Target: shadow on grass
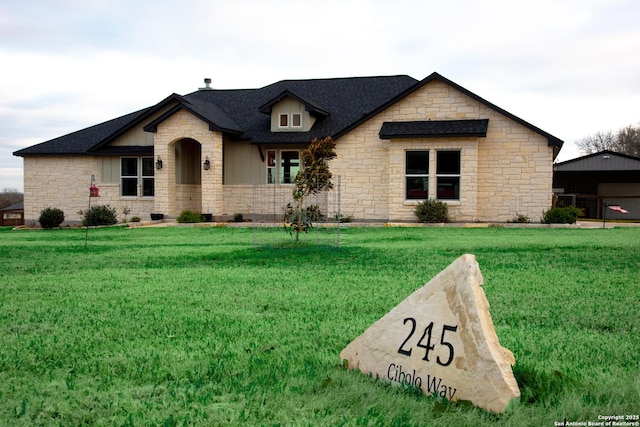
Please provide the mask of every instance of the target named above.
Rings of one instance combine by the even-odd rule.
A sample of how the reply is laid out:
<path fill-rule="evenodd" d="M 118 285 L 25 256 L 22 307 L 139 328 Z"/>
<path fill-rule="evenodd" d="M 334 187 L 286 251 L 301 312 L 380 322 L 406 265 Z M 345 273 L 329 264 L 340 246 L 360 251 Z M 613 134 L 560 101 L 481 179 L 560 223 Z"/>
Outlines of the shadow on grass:
<path fill-rule="evenodd" d="M 524 404 L 541 404 L 544 406 L 557 406 L 561 400 L 561 395 L 576 381 L 557 370 L 549 372 L 537 370 L 525 364 L 518 363 L 513 367 L 513 372 L 521 392 L 521 402 Z"/>

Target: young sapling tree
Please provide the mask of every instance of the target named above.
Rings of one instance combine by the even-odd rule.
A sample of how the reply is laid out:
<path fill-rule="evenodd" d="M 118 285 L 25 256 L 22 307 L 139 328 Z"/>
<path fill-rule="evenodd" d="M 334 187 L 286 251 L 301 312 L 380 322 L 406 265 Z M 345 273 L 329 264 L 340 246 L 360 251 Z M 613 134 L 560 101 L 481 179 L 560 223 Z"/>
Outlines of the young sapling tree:
<path fill-rule="evenodd" d="M 294 179 L 293 202 L 286 205 L 284 219 L 289 232 L 295 235 L 297 242 L 301 232 L 305 232 L 312 227 L 312 223 L 321 219 L 323 215 L 318 204 L 305 206 L 309 196 L 316 195 L 323 191 L 328 191 L 333 188 L 332 177 L 328 162 L 337 156 L 335 152 L 335 140 L 328 136 L 321 139 L 314 138 L 308 147 L 301 152 L 301 167 Z"/>

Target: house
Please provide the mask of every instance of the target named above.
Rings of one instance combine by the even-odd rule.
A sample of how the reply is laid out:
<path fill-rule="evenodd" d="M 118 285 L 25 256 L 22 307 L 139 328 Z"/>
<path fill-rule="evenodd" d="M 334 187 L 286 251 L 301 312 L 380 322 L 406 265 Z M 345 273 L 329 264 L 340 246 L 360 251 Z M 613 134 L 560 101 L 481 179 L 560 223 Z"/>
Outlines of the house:
<path fill-rule="evenodd" d="M 582 209 L 586 218 L 603 219 L 605 205 L 618 205 L 630 212 L 626 214 L 610 210 L 606 211 L 606 219 L 640 219 L 640 158 L 607 150 L 555 164 L 553 186 L 559 200 L 568 205 L 572 205 Z"/>
<path fill-rule="evenodd" d="M 278 195 L 291 195 L 291 181 L 300 167 L 300 152 L 313 138 L 334 137 L 337 156 L 331 163 L 331 171 L 341 179 L 341 212 L 360 221 L 415 221 L 414 208 L 421 199 L 436 198 L 448 203 L 451 221 L 511 221 L 518 213 L 534 218 L 552 203 L 553 162 L 563 144 L 561 140 L 489 102 L 435 72 L 420 81 L 406 75 L 281 81 L 258 89 L 214 90 L 207 78 L 205 87 L 185 96 L 173 94 L 153 106 L 13 153 L 24 158 L 25 215 L 27 220 L 37 218 L 41 209 L 48 206 L 63 209 L 68 220 L 80 220 L 77 212 L 87 205 L 88 189 L 93 175 L 101 196 L 93 202 L 130 210 L 130 214 L 146 218 L 153 213 L 173 218 L 186 209 L 212 214 L 218 220 L 240 213 L 249 217 L 256 209 L 253 196 L 256 187 L 266 188 Z"/>
<path fill-rule="evenodd" d="M 19 226 L 25 224 L 24 217 L 24 202 L 19 202 L 17 203 L 0 209 L 0 226 Z"/>

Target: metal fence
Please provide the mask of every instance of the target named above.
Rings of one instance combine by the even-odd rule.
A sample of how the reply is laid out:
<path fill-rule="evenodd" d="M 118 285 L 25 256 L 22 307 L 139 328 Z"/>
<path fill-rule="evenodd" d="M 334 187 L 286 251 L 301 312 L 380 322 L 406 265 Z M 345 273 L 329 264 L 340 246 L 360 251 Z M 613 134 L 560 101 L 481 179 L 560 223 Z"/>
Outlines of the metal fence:
<path fill-rule="evenodd" d="M 303 205 L 305 209 L 310 206 L 317 206 L 321 216 L 316 220 L 304 231 L 297 233 L 292 229 L 290 222 L 284 220 L 288 205 L 294 205 L 293 191 L 295 187 L 290 184 L 262 184 L 253 186 L 253 196 L 252 211 L 250 215 L 252 227 L 253 246 L 290 247 L 302 244 L 324 245 L 336 247 L 340 246 L 340 233 L 341 223 L 345 220 L 341 213 L 341 179 L 339 175 L 332 178 L 333 189 L 308 196 Z"/>

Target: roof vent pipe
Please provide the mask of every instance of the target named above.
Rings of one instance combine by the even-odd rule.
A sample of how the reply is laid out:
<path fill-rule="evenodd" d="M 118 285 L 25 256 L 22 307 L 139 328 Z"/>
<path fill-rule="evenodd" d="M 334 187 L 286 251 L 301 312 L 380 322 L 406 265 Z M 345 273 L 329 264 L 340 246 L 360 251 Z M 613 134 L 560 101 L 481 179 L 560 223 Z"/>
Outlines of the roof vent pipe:
<path fill-rule="evenodd" d="M 210 78 L 206 78 L 204 79 L 205 87 L 201 88 L 198 89 L 200 90 L 212 90 L 211 86 L 210 85 L 212 81 L 212 79 Z"/>

